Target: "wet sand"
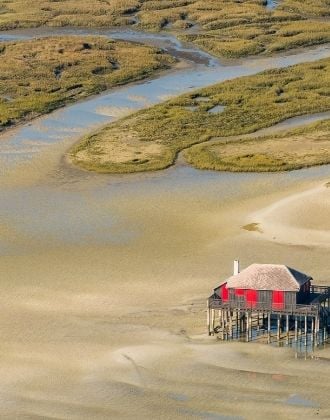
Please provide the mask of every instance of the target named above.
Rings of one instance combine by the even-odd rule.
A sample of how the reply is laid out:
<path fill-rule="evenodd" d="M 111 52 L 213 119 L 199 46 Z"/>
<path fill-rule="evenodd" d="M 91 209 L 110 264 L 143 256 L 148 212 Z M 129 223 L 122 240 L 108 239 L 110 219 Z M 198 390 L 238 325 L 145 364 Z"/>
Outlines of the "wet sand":
<path fill-rule="evenodd" d="M 12 210 L 16 201 L 18 215 L 7 215 L 7 223 L 4 227 L 7 247 L 2 249 L 0 265 L 2 287 L 0 328 L 2 340 L 0 370 L 1 416 L 32 418 L 155 418 L 264 418 L 275 414 L 277 418 L 326 418 L 330 416 L 329 393 L 329 360 L 327 352 L 317 352 L 323 359 L 297 360 L 293 350 L 254 343 L 221 343 L 205 335 L 205 299 L 218 282 L 231 274 L 231 261 L 240 256 L 243 267 L 255 261 L 285 263 L 312 274 L 318 284 L 328 280 L 328 249 L 320 247 L 291 246 L 265 241 L 241 229 L 247 215 L 283 196 L 291 194 L 297 187 L 297 182 L 287 185 L 284 191 L 280 178 L 275 176 L 267 182 L 258 177 L 244 183 L 241 177 L 241 190 L 228 195 L 231 183 L 218 187 L 225 181 L 206 176 L 189 190 L 186 169 L 182 168 L 180 183 L 167 190 L 162 176 L 128 181 L 119 177 L 114 180 L 100 180 L 96 189 L 95 182 L 75 185 L 55 186 L 51 181 L 33 188 L 33 196 L 23 196 L 20 190 L 7 192 L 7 206 Z M 63 202 L 56 208 L 59 198 Z"/>
<path fill-rule="evenodd" d="M 60 159 L 72 140 L 70 129 L 78 114 L 85 124 L 105 123 L 99 116 L 86 121 L 92 106 L 109 106 L 114 98 L 122 100 L 121 106 L 126 106 L 126 96 L 120 96 L 121 89 L 117 95 L 101 97 L 76 108 L 67 108 L 22 131 L 17 130 L 11 145 L 9 133 L 1 144 L 1 150 L 8 161 L 8 170 L 2 167 L 0 197 L 1 348 L 0 369 L 0 418 L 49 419 L 154 419 L 199 419 L 276 418 L 291 419 L 330 418 L 329 349 L 316 351 L 318 358 L 296 359 L 293 350 L 256 343 L 221 343 L 205 335 L 205 303 L 214 286 L 231 274 L 233 259 L 239 257 L 243 267 L 254 262 L 284 263 L 311 274 L 317 284 L 325 284 L 329 278 L 329 248 L 322 246 L 291 245 L 268 240 L 266 235 L 242 230 L 249 216 L 287 197 L 323 184 L 330 179 L 330 167 L 326 166 L 281 174 L 233 174 L 198 171 L 181 164 L 161 173 L 127 176 L 102 176 L 84 172 L 66 166 Z M 51 137 L 49 129 L 59 126 L 58 137 Z M 71 133 L 78 135 L 85 129 L 83 124 Z M 141 95 L 140 85 L 128 93 Z M 168 94 L 160 89 L 157 94 Z"/>

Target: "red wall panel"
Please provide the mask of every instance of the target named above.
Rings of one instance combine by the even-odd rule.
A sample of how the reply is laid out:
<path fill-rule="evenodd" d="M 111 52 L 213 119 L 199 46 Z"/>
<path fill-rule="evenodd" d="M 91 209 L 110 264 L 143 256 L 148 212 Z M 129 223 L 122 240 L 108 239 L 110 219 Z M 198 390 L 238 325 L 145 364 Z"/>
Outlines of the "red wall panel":
<path fill-rule="evenodd" d="M 244 289 L 235 289 L 235 295 L 238 296 L 244 296 Z"/>
<path fill-rule="evenodd" d="M 273 291 L 272 296 L 272 300 L 273 308 L 276 309 L 280 309 L 284 308 L 284 292 L 282 291 Z"/>
<path fill-rule="evenodd" d="M 227 288 L 227 284 L 224 284 L 221 289 L 221 296 L 223 300 L 224 301 L 228 301 L 229 297 L 229 292 Z"/>
<path fill-rule="evenodd" d="M 252 289 L 250 290 L 246 290 L 246 299 L 247 303 L 253 307 L 256 306 L 257 301 L 257 297 L 258 295 L 256 290 L 252 290 Z"/>

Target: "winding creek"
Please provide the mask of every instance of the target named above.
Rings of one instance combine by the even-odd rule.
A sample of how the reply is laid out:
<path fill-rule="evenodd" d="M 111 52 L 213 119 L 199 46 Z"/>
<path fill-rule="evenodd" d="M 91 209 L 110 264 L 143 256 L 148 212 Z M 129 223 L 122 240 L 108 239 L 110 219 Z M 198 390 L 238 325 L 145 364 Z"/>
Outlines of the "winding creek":
<path fill-rule="evenodd" d="M 327 249 L 311 250 L 303 246 L 292 247 L 262 240 L 241 229 L 247 215 L 277 198 L 310 184 L 329 181 L 330 165 L 285 173 L 267 174 L 221 173 L 195 170 L 181 162 L 165 171 L 145 174 L 108 176 L 85 172 L 68 165 L 64 156 L 69 147 L 83 135 L 125 114 L 162 101 L 172 96 L 220 81 L 256 73 L 261 70 L 329 57 L 329 45 L 279 56 L 222 62 L 189 45 L 182 45 L 174 36 L 130 31 L 49 29 L 2 32 L 0 39 L 10 40 L 61 34 L 100 34 L 114 38 L 145 42 L 168 50 L 185 61 L 185 66 L 159 75 L 152 79 L 124 86 L 66 107 L 0 135 L 0 205 L 1 341 L 0 415 L 5 418 L 137 418 L 187 418 L 187 413 L 199 418 L 216 418 L 206 410 L 205 401 L 218 402 L 220 390 L 243 409 L 230 406 L 239 417 L 257 406 L 263 418 L 292 400 L 292 395 L 305 395 L 305 368 L 299 370 L 287 353 L 273 353 L 270 347 L 207 344 L 207 352 L 200 340 L 204 331 L 204 297 L 220 278 L 231 273 L 231 260 L 240 255 L 244 265 L 254 262 L 280 262 L 312 272 L 316 278 L 326 274 Z M 320 363 L 314 380 L 307 372 L 309 397 L 326 406 L 328 398 L 326 390 L 320 398 L 319 377 L 327 374 Z M 275 130 L 290 128 L 328 117 L 329 112 L 316 115 L 299 117 L 280 123 Z M 256 391 L 256 399 L 251 393 L 248 404 L 242 399 L 247 381 Z M 292 417 L 303 417 L 305 407 L 292 407 Z M 207 384 L 207 392 L 199 398 L 202 384 Z M 209 387 L 210 374 L 215 387 Z M 278 393 L 275 403 L 273 389 Z"/>
<path fill-rule="evenodd" d="M 120 183 L 120 195 L 130 196 L 140 190 L 141 204 L 144 200 L 142 191 L 147 190 L 149 196 L 151 184 L 157 191 L 156 197 L 164 189 L 190 191 L 191 195 L 198 197 L 200 188 L 225 199 L 228 194 L 232 195 L 256 183 L 294 183 L 302 179 L 311 180 L 330 174 L 329 166 L 282 174 L 234 174 L 199 171 L 182 165 L 160 173 L 135 176 L 103 176 L 86 173 L 67 166 L 61 158 L 70 145 L 83 135 L 125 114 L 162 101 L 172 96 L 214 83 L 244 75 L 250 75 L 273 67 L 283 67 L 302 62 L 315 60 L 329 56 L 329 46 L 323 46 L 290 54 L 228 62 L 222 62 L 191 46 L 181 44 L 173 35 L 151 34 L 126 30 L 116 30 L 33 29 L 0 34 L 3 39 L 24 39 L 41 36 L 71 34 L 98 34 L 117 39 L 123 39 L 143 42 L 163 48 L 186 60 L 186 68 L 172 71 L 149 80 L 122 87 L 61 109 L 1 135 L 0 159 L 1 165 L 1 183 L 5 188 L 1 189 L 0 213 L 3 224 L 13 224 L 27 235 L 51 237 L 50 242 L 59 240 L 79 243 L 83 236 L 88 241 L 92 237 L 94 242 L 121 241 L 135 235 L 131 230 L 112 234 L 110 226 L 114 223 L 111 213 L 95 219 L 95 206 L 101 209 L 104 197 L 111 195 L 113 201 L 119 190 L 113 186 Z M 327 117 L 327 113 L 322 116 L 302 116 L 279 125 L 284 128 L 296 126 Z M 82 190 L 86 189 L 95 197 L 101 197 L 101 203 L 93 202 L 93 206 L 82 202 Z M 0 241 L 1 251 L 5 254 L 14 246 L 2 237 Z M 36 184 L 21 187 L 19 183 L 25 184 L 28 179 L 33 180 Z M 40 222 L 40 212 L 48 215 Z M 15 189 L 10 187 L 15 178 Z M 65 191 L 70 184 L 70 194 Z M 99 234 L 95 235 L 96 224 Z M 50 204 L 55 200 L 57 205 Z"/>

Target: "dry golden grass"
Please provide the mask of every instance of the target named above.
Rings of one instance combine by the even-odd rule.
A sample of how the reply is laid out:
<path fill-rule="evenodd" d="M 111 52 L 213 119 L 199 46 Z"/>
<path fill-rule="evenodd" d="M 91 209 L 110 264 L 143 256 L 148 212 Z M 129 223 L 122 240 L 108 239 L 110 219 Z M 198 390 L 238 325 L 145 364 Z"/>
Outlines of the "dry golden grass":
<path fill-rule="evenodd" d="M 62 0 L 58 1 L 46 0 L 7 0 L 2 2 L 2 11 L 0 15 L 0 28 L 5 29 L 20 27 L 35 27 L 43 25 L 56 26 L 104 26 L 128 24 L 130 20 L 130 14 L 136 12 L 140 6 L 139 0 L 110 0 L 112 1 L 93 0 L 86 2 L 75 0 Z"/>
<path fill-rule="evenodd" d="M 154 48 L 122 41 L 112 41 L 105 38 L 87 37 L 58 37 L 36 40 L 4 43 L 0 44 L 0 129 L 23 119 L 31 118 L 37 115 L 48 112 L 62 105 L 105 90 L 114 86 L 145 78 L 153 74 L 158 70 L 167 68 L 175 61 L 170 57 Z"/>

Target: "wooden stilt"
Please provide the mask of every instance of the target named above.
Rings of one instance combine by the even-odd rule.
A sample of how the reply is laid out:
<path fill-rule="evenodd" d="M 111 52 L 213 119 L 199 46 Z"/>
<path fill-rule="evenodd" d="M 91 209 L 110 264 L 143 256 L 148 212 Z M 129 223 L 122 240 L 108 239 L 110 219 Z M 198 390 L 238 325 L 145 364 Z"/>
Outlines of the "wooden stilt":
<path fill-rule="evenodd" d="M 233 312 L 229 311 L 229 336 L 232 340 L 233 336 L 233 324 L 232 313 Z"/>
<path fill-rule="evenodd" d="M 246 341 L 249 342 L 250 333 L 249 328 L 250 330 L 249 314 L 249 312 L 246 312 Z"/>
<path fill-rule="evenodd" d="M 286 318 L 286 330 L 287 344 L 289 343 L 289 316 L 287 313 Z"/>
<path fill-rule="evenodd" d="M 315 335 L 315 326 L 314 317 L 312 317 L 311 324 L 311 339 L 312 343 L 314 343 Z"/>
<path fill-rule="evenodd" d="M 320 327 L 319 316 L 316 316 L 315 322 L 315 326 L 316 344 L 320 343 L 319 342 L 319 333 Z"/>
<path fill-rule="evenodd" d="M 267 326 L 268 334 L 268 343 L 272 342 L 271 341 L 271 314 L 269 311 L 268 316 L 268 328 Z"/>
<path fill-rule="evenodd" d="M 295 317 L 295 324 L 294 328 L 295 340 L 297 343 L 298 339 L 298 319 L 296 315 Z"/>
<path fill-rule="evenodd" d="M 307 345 L 307 315 L 305 315 L 304 320 L 304 341 L 306 347 Z"/>
<path fill-rule="evenodd" d="M 259 311 L 258 313 L 257 311 L 257 329 L 259 332 L 260 326 Z"/>
<path fill-rule="evenodd" d="M 252 336 L 253 322 L 253 312 L 250 313 L 249 322 L 249 331 L 250 335 L 249 340 L 252 340 Z"/>
<path fill-rule="evenodd" d="M 277 323 L 277 338 L 279 342 L 281 335 L 281 316 L 282 315 L 278 314 Z"/>
<path fill-rule="evenodd" d="M 209 337 L 211 335 L 210 328 L 210 315 L 209 300 L 207 300 L 207 325 L 208 333 Z"/>

